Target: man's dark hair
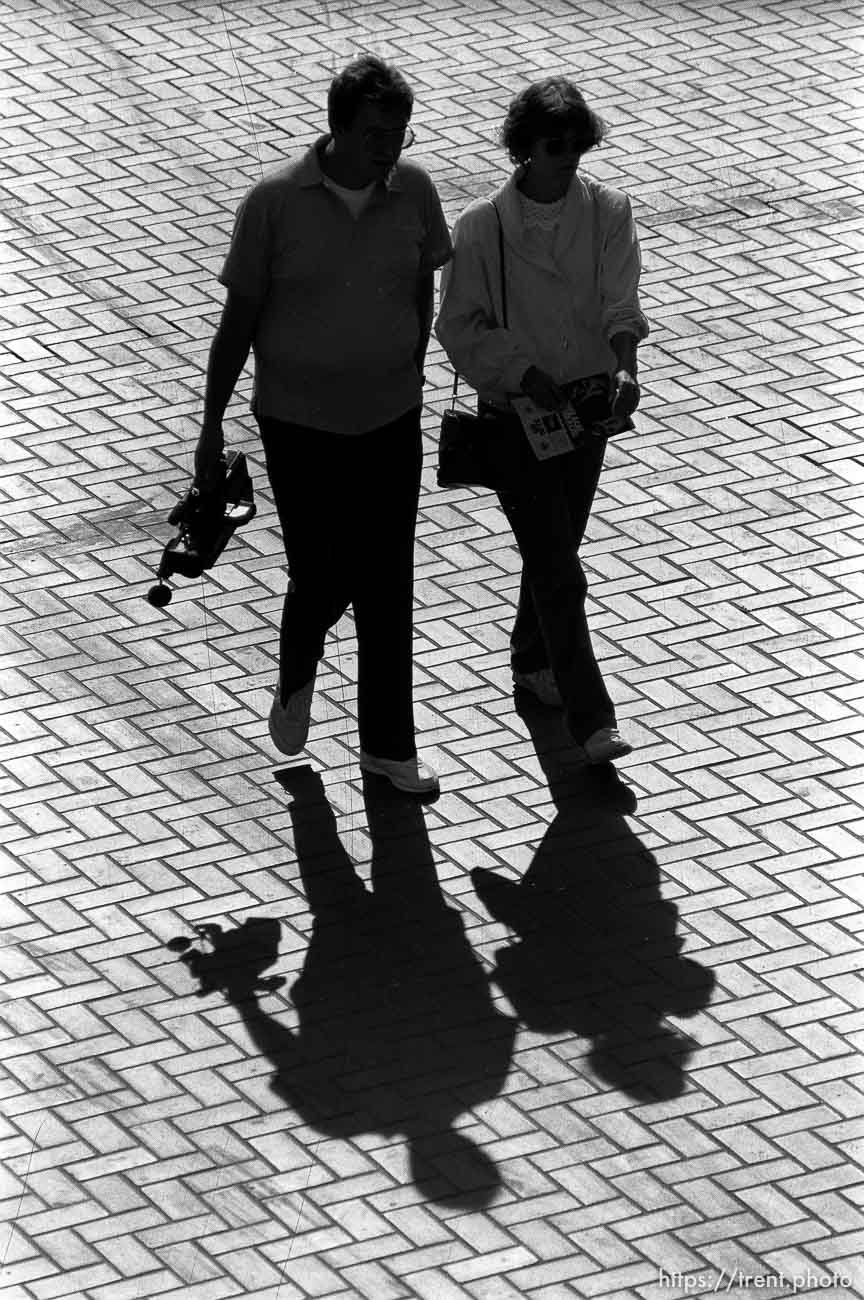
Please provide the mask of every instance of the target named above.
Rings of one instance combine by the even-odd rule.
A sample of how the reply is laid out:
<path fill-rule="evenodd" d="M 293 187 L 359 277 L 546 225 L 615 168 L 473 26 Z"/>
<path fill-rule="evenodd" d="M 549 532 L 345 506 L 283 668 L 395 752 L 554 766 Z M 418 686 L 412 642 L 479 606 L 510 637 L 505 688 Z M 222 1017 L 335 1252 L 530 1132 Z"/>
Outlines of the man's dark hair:
<path fill-rule="evenodd" d="M 582 154 L 600 144 L 607 132 L 607 127 L 600 117 L 589 109 L 581 93 L 575 85 L 564 77 L 550 77 L 530 84 L 518 93 L 511 102 L 500 133 L 501 141 L 513 162 L 521 163 L 527 160 L 537 139 L 573 134 L 584 144 Z"/>
<path fill-rule="evenodd" d="M 351 61 L 333 80 L 328 93 L 328 118 L 331 129 L 348 129 L 365 101 L 410 119 L 414 96 L 406 80 L 395 67 L 372 55 L 363 55 Z"/>

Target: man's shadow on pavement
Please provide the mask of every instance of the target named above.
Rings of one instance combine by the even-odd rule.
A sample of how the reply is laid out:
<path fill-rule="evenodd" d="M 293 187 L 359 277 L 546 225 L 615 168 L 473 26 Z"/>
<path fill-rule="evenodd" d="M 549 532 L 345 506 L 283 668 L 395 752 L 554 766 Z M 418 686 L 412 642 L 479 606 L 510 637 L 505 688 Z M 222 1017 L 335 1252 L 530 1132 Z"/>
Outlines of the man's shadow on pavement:
<path fill-rule="evenodd" d="M 275 1067 L 271 1087 L 305 1122 L 327 1136 L 350 1138 L 369 1132 L 407 1137 L 412 1178 L 428 1198 L 474 1209 L 491 1203 L 501 1180 L 495 1165 L 456 1125 L 460 1116 L 502 1091 L 512 1055 L 517 1022 L 494 1009 L 487 973 L 469 945 L 459 912 L 447 906 L 438 882 L 421 806 L 396 794 L 385 782 L 367 777 L 364 792 L 372 849 L 371 892 L 363 885 L 337 833 L 336 822 L 319 776 L 307 767 L 282 770 L 276 777 L 290 794 L 296 855 L 314 923 L 303 970 L 290 992 L 300 1022 L 294 1032 L 262 1008 L 259 995 L 286 982 L 262 977 L 278 957 L 279 921 L 254 917 L 227 933 L 217 926 L 199 927 L 200 949 L 183 937 L 169 943 L 200 982 L 200 994 L 220 990 L 235 1004 L 256 1047 Z"/>
<path fill-rule="evenodd" d="M 492 979 L 502 988 L 523 1024 L 538 1032 L 572 1031 L 593 1041 L 589 1061 L 595 1075 L 641 1101 L 673 1098 L 683 1092 L 685 1064 L 698 1044 L 665 1021 L 666 1015 L 688 1017 L 707 1006 L 715 983 L 713 973 L 681 954 L 682 942 L 676 934 L 678 908 L 661 897 L 659 865 L 628 825 L 624 815 L 635 810 L 636 798 L 610 765 L 592 768 L 576 760 L 576 751 L 564 747 L 561 719 L 546 710 L 526 705 L 521 709 L 558 810 L 526 873 L 518 883 L 487 869 L 474 869 L 471 881 L 489 913 L 516 933 L 515 943 L 498 951 Z"/>

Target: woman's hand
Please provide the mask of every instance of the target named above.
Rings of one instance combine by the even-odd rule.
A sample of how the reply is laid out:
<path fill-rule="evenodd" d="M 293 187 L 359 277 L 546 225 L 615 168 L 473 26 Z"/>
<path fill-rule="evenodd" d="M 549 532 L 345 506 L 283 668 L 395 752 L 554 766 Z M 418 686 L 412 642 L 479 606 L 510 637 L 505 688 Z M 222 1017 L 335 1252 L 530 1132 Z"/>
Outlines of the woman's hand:
<path fill-rule="evenodd" d="M 532 366 L 524 374 L 521 383 L 521 392 L 532 400 L 537 406 L 548 410 L 557 411 L 562 409 L 566 406 L 568 399 L 565 393 L 553 378 L 545 372 L 536 367 Z"/>
<path fill-rule="evenodd" d="M 625 418 L 631 415 L 636 409 L 640 400 L 640 389 L 634 374 L 628 369 L 618 369 L 613 376 L 613 391 L 612 412 L 615 417 Z"/>

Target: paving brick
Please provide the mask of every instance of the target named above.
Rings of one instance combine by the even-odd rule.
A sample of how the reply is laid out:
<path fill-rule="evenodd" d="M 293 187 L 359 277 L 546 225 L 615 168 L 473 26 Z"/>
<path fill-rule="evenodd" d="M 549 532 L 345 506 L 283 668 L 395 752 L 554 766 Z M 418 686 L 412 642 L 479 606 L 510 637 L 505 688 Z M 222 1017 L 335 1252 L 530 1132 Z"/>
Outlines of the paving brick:
<path fill-rule="evenodd" d="M 89 1267 L 72 1269 L 64 1272 L 61 1277 L 34 1280 L 29 1284 L 32 1292 L 39 1300 L 54 1300 L 54 1297 L 72 1297 L 83 1294 L 89 1289 L 98 1287 L 115 1280 L 117 1276 L 116 1271 L 106 1263 L 99 1263 Z"/>
<path fill-rule="evenodd" d="M 436 1269 L 430 1269 L 413 1272 L 405 1282 L 412 1287 L 412 1292 L 422 1300 L 462 1300 L 471 1294 L 465 1287 L 453 1281 Z"/>

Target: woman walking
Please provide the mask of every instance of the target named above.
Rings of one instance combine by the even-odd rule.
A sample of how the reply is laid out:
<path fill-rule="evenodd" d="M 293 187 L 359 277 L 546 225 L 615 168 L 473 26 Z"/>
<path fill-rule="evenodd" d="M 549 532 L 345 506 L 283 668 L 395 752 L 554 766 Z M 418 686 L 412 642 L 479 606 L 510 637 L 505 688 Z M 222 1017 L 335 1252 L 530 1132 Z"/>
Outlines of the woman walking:
<path fill-rule="evenodd" d="M 630 415 L 638 404 L 637 345 L 649 332 L 637 298 L 641 262 L 628 196 L 579 173 L 580 160 L 604 138 L 605 125 L 587 106 L 578 88 L 565 78 L 551 77 L 527 86 L 512 101 L 501 131 L 502 142 L 516 167 L 508 182 L 488 200 L 475 200 L 459 218 L 453 231 L 454 259 L 445 273 L 436 333 L 456 369 L 478 392 L 480 414 L 492 414 L 524 444 L 523 471 L 497 493 L 524 562 L 519 600 L 510 644 L 514 684 L 548 704 L 564 708 L 568 730 L 593 764 L 625 756 L 633 748 L 619 733 L 614 707 L 593 652 L 585 611 L 587 584 L 578 554 L 604 460 L 605 438 L 587 429 L 571 452 L 540 461 L 533 455 L 511 401 L 522 396 L 550 412 L 589 398 L 611 424 Z"/>

